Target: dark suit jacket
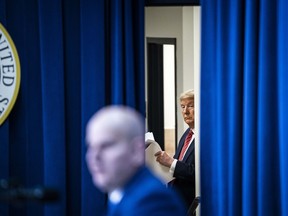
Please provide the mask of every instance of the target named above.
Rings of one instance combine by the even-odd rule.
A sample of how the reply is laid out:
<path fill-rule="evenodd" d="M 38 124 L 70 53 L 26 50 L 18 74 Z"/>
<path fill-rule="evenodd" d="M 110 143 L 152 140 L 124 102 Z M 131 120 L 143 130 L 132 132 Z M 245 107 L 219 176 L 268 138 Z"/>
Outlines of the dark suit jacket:
<path fill-rule="evenodd" d="M 155 177 L 146 167 L 142 167 L 124 188 L 124 195 L 122 199 L 108 215 L 111 216 L 162 216 L 182 216 L 186 215 L 185 207 L 180 201 L 178 194 L 168 188 Z"/>
<path fill-rule="evenodd" d="M 195 197 L 195 155 L 194 146 L 195 138 L 190 145 L 182 161 L 177 161 L 175 169 L 174 174 L 175 179 L 170 183 L 168 185 L 176 189 L 185 201 L 187 207 L 191 204 Z M 186 137 L 190 129 L 188 128 L 182 136 L 180 140 L 174 156 L 175 159 L 178 159 Z"/>

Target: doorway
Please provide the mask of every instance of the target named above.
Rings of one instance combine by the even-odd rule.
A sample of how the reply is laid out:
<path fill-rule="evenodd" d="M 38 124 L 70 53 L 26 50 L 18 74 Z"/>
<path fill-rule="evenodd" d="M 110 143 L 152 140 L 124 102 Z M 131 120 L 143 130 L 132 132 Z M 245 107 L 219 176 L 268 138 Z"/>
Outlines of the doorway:
<path fill-rule="evenodd" d="M 146 38 L 175 38 L 177 45 L 175 56 L 177 56 L 177 63 L 175 66 L 177 71 L 175 80 L 177 84 L 176 95 L 176 110 L 177 122 L 176 120 L 177 130 L 176 136 L 179 139 L 187 127 L 187 125 L 183 120 L 179 103 L 179 97 L 182 92 L 188 89 L 194 89 L 195 97 L 195 137 L 199 137 L 195 141 L 195 163 L 196 185 L 196 194 L 200 196 L 200 130 L 199 132 L 200 124 L 200 43 L 201 45 L 200 37 L 201 9 L 200 5 L 191 4 L 190 6 L 186 4 L 181 5 L 181 1 L 174 1 L 175 5 L 163 4 L 146 4 L 145 11 L 145 34 Z M 150 102 L 148 98 L 148 66 L 147 46 L 146 50 L 146 86 L 145 90 L 146 95 L 147 117 L 148 119 L 148 105 Z M 197 211 L 197 215 L 201 214 Z M 146 41 L 145 45 L 148 46 Z M 178 141 L 176 143 L 177 146 Z"/>
<path fill-rule="evenodd" d="M 148 84 L 147 95 L 148 102 L 147 109 L 148 115 L 147 122 L 149 131 L 153 132 L 155 140 L 159 143 L 160 147 L 170 155 L 174 155 L 177 141 L 177 131 L 176 98 L 175 99 L 176 91 L 176 82 L 176 38 L 147 38 L 147 80 Z"/>

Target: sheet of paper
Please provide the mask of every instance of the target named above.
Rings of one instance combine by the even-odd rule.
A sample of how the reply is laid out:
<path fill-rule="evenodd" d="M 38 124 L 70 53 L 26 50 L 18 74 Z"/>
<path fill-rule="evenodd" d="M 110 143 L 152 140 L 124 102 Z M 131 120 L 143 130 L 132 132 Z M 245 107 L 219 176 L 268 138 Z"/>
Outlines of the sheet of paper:
<path fill-rule="evenodd" d="M 145 152 L 146 160 L 146 164 L 147 166 L 162 182 L 167 183 L 173 179 L 172 173 L 169 172 L 169 168 L 162 165 L 158 162 L 157 162 L 155 157 L 154 154 L 159 151 L 161 151 L 161 149 L 159 145 L 156 141 L 151 141 L 149 138 L 150 143 L 146 149 Z"/>
<path fill-rule="evenodd" d="M 149 132 L 145 133 L 145 141 L 150 140 L 151 140 L 155 141 L 154 137 L 153 132 Z"/>

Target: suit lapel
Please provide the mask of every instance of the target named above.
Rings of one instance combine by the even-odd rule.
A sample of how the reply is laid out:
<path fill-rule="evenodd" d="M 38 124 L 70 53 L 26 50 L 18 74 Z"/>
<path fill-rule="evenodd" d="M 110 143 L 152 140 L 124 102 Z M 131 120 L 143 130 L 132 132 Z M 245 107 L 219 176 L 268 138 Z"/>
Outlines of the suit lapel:
<path fill-rule="evenodd" d="M 175 159 L 178 159 L 183 146 L 185 141 L 185 139 L 190 129 L 189 127 L 182 136 L 179 142 L 179 144 L 176 150 L 176 152 L 174 156 Z"/>
<path fill-rule="evenodd" d="M 195 138 L 190 145 L 185 155 L 184 156 L 183 160 L 181 161 L 186 162 L 187 159 L 190 154 L 194 151 L 194 148 L 195 144 L 194 146 Z"/>

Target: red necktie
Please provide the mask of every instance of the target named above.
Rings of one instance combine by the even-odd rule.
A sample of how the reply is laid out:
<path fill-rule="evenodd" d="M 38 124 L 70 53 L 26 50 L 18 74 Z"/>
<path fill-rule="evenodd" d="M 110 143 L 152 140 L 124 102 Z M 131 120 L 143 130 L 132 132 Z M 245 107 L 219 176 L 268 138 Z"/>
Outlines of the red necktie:
<path fill-rule="evenodd" d="M 193 134 L 192 130 L 190 129 L 187 136 L 186 137 L 185 142 L 182 148 L 179 158 L 180 161 L 183 160 L 184 154 L 185 153 L 187 148 L 188 148 L 190 142 Z"/>

